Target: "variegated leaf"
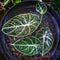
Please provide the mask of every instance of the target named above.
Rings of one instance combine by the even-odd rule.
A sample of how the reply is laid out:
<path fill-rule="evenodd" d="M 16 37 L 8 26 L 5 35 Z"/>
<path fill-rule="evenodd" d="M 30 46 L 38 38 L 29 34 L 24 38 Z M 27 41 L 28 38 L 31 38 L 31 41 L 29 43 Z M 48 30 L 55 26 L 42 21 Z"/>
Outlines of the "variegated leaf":
<path fill-rule="evenodd" d="M 54 41 L 52 33 L 49 28 L 42 28 L 42 30 L 39 30 L 38 33 L 37 31 L 35 36 L 30 36 L 29 38 L 29 36 L 22 39 L 17 40 L 15 43 L 11 44 L 12 45 L 16 48 L 16 50 L 20 52 L 25 55 L 29 55 L 30 56 L 35 55 L 39 53 L 43 56 L 44 55 L 49 52 L 53 44 L 53 40 Z"/>
<path fill-rule="evenodd" d="M 14 43 L 10 45 L 13 45 L 16 49 L 16 50 L 25 55 L 31 56 L 39 53 L 40 47 L 41 49 L 40 43 L 41 43 L 39 39 L 35 37 L 31 36 L 33 37 L 28 37 L 21 39 L 18 40 Z"/>
<path fill-rule="evenodd" d="M 40 45 L 41 46 L 40 53 L 42 56 L 46 54 L 48 52 L 49 52 L 52 47 L 53 43 L 54 40 L 53 35 L 51 31 L 48 27 L 44 27 L 46 28 L 40 28 L 42 29 L 37 32 L 36 33 L 36 39 L 37 37 L 40 41 L 41 42 Z"/>
<path fill-rule="evenodd" d="M 36 4 L 36 11 L 41 14 L 43 15 L 44 14 L 47 12 L 47 7 L 44 3 L 40 2 Z"/>
<path fill-rule="evenodd" d="M 3 25 L 2 30 L 3 33 L 9 36 L 18 37 L 25 36 L 30 34 L 34 32 L 38 27 L 41 21 L 40 20 L 39 16 L 35 14 L 29 13 L 24 13 L 26 14 L 22 14 L 15 16 L 9 20 Z"/>

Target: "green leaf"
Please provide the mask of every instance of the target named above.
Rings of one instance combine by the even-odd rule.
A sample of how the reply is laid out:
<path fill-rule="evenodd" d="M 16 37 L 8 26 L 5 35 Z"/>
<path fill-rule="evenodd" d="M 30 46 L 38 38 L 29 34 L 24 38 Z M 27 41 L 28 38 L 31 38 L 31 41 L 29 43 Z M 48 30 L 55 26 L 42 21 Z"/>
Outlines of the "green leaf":
<path fill-rule="evenodd" d="M 12 3 L 15 4 L 21 3 L 21 0 L 11 0 Z"/>
<path fill-rule="evenodd" d="M 35 55 L 39 53 L 43 56 L 44 55 L 49 52 L 53 44 L 53 40 L 54 41 L 52 33 L 49 28 L 42 28 L 42 29 L 37 32 L 36 32 L 35 36 L 29 36 L 22 39 L 17 40 L 15 43 L 11 44 L 12 45 L 16 48 L 16 50 L 25 55 L 26 55 L 30 56 Z"/>
<path fill-rule="evenodd" d="M 40 20 L 38 15 L 30 13 L 25 13 L 27 14 L 22 14 L 15 16 L 9 20 L 3 25 L 2 30 L 3 33 L 9 36 L 18 37 L 26 36 L 32 33 L 37 29 L 40 24 L 41 21 Z"/>
<path fill-rule="evenodd" d="M 51 31 L 48 27 L 43 28 L 45 27 L 41 28 L 42 29 L 37 32 L 36 33 L 36 38 L 38 38 L 39 39 L 41 43 L 40 44 L 40 48 L 41 46 L 40 52 L 42 56 L 49 52 L 52 47 L 53 43 L 54 40 L 53 35 Z"/>
<path fill-rule="evenodd" d="M 15 43 L 11 44 L 12 45 L 16 48 L 16 50 L 25 55 L 31 56 L 39 53 L 40 47 L 40 40 L 38 38 L 34 37 L 25 37 L 25 38 L 17 40 Z"/>
<path fill-rule="evenodd" d="M 56 1 L 58 0 L 52 0 L 50 1 L 53 8 L 60 14 L 60 0 Z"/>
<path fill-rule="evenodd" d="M 2 5 L 3 7 L 7 6 L 10 2 L 10 0 L 3 0 L 3 4 Z"/>
<path fill-rule="evenodd" d="M 36 11 L 41 14 L 43 15 L 44 14 L 47 12 L 47 7 L 44 3 L 40 2 L 41 3 L 37 3 L 36 6 Z"/>

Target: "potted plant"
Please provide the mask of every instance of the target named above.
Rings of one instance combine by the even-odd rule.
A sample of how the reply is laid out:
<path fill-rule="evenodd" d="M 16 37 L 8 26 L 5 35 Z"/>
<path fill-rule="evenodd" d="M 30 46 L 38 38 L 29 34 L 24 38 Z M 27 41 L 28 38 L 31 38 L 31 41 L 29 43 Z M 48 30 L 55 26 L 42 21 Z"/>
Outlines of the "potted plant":
<path fill-rule="evenodd" d="M 6 56 L 11 60 L 19 60 L 17 59 L 22 60 L 30 60 L 28 59 L 32 60 L 31 59 L 35 60 L 36 58 L 36 60 L 41 59 L 48 59 L 53 55 L 56 50 L 58 44 L 59 38 L 58 32 L 59 30 L 58 26 L 54 18 L 53 19 L 49 12 L 48 10 L 47 12 L 47 7 L 44 3 L 37 1 L 26 1 L 28 2 L 23 2 L 19 4 L 16 5 L 9 10 L 3 18 L 2 21 L 0 29 L 1 37 L 0 36 L 1 40 L 1 45 L 3 50 L 2 50 L 5 55 Z"/>

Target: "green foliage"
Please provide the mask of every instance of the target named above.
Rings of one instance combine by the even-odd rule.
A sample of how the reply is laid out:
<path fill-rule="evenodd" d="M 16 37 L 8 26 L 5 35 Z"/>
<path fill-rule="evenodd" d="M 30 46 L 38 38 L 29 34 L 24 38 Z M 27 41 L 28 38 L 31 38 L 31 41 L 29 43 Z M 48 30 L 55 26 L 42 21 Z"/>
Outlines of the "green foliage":
<path fill-rule="evenodd" d="M 2 5 L 3 7 L 7 6 L 10 2 L 10 0 L 3 0 L 3 4 Z"/>
<path fill-rule="evenodd" d="M 36 36 L 34 36 L 40 40 L 40 45 L 41 49 L 40 47 L 40 53 L 42 56 L 46 54 L 48 51 L 49 53 L 49 51 L 51 48 L 53 44 L 54 38 L 53 40 L 53 35 L 51 31 L 48 27 L 42 27 L 40 31 L 39 29 L 36 33 Z"/>
<path fill-rule="evenodd" d="M 25 55 L 31 56 L 34 55 L 38 54 L 40 50 L 40 43 L 39 39 L 38 39 L 35 37 L 25 37 L 25 38 L 17 40 L 15 43 L 11 44 L 12 45 L 16 48 L 16 50 Z"/>
<path fill-rule="evenodd" d="M 8 5 L 9 3 L 16 4 L 21 3 L 21 0 L 3 0 L 3 5 L 2 6 L 4 7 Z"/>
<path fill-rule="evenodd" d="M 47 8 L 45 4 L 41 2 L 40 2 L 36 4 L 36 11 L 41 14 L 43 15 L 44 14 L 47 12 Z"/>
<path fill-rule="evenodd" d="M 21 0 L 11 0 L 13 4 L 17 4 L 21 2 Z"/>
<path fill-rule="evenodd" d="M 58 13 L 60 14 L 60 0 L 51 0 L 51 4 Z"/>
<path fill-rule="evenodd" d="M 10 45 L 13 45 L 16 49 L 16 50 L 25 55 L 26 55 L 30 56 L 35 55 L 39 53 L 43 56 L 44 55 L 50 50 L 53 44 L 53 40 L 54 42 L 52 33 L 49 28 L 45 27 L 47 28 L 43 28 L 37 32 L 36 32 L 35 36 L 29 36 L 18 40 L 14 43 Z"/>
<path fill-rule="evenodd" d="M 27 14 L 20 14 L 16 16 L 15 16 L 9 20 L 4 24 L 2 28 L 2 32 L 9 36 L 18 37 L 20 37 L 28 35 L 32 33 L 37 29 L 40 24 L 41 21 L 40 20 L 38 15 L 30 13 L 25 13 Z"/>
<path fill-rule="evenodd" d="M 41 2 L 39 3 L 37 3 L 36 6 L 36 11 L 41 15 L 38 15 L 30 13 L 26 13 L 17 15 L 8 20 L 2 27 L 2 32 L 7 35 L 9 36 L 16 37 L 20 37 L 22 38 L 20 38 L 15 42 L 11 44 L 11 45 L 15 47 L 16 50 L 25 55 L 32 56 L 38 54 L 39 52 L 42 56 L 49 52 L 53 44 L 54 38 L 53 40 L 53 35 L 51 31 L 48 27 L 44 27 L 39 30 L 37 30 L 39 26 L 41 23 L 43 16 L 47 11 L 47 8 L 45 4 Z M 6 6 L 6 3 L 10 3 L 8 2 L 11 1 L 14 5 L 16 2 L 16 4 L 21 2 L 21 0 L 5 0 L 6 1 L 7 1 L 5 4 Z M 33 36 L 32 33 L 33 33 L 35 32 L 35 33 Z M 23 38 L 21 37 L 23 36 Z"/>

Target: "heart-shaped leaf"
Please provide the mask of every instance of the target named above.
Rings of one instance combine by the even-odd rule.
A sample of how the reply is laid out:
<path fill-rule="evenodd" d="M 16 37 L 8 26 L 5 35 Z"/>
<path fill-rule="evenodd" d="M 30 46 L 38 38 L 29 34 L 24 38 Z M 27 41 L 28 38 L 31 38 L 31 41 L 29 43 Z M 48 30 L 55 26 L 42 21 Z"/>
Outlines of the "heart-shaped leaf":
<path fill-rule="evenodd" d="M 41 14 L 43 15 L 44 14 L 47 12 L 47 7 L 44 3 L 40 2 L 36 4 L 36 11 Z"/>
<path fill-rule="evenodd" d="M 41 43 L 40 44 L 40 48 L 41 46 L 40 52 L 42 56 L 45 55 L 49 50 L 50 52 L 51 47 L 52 49 L 53 42 L 54 40 L 53 35 L 51 31 L 48 27 L 44 27 L 46 28 L 40 28 L 42 29 L 37 32 L 36 33 L 36 38 L 38 38 L 39 39 Z"/>
<path fill-rule="evenodd" d="M 16 43 L 10 44 L 13 45 L 16 49 L 16 50 L 25 55 L 27 55 L 31 56 L 39 53 L 41 47 L 40 44 L 41 43 L 39 39 L 35 37 L 25 37 L 27 38 L 20 39 L 15 42 Z"/>
<path fill-rule="evenodd" d="M 35 55 L 39 53 L 43 56 L 44 55 L 49 52 L 53 44 L 53 40 L 54 42 L 52 33 L 49 28 L 43 28 L 43 29 L 37 32 L 35 36 L 30 36 L 29 38 L 29 36 L 22 39 L 17 40 L 15 43 L 11 44 L 12 45 L 16 48 L 16 50 L 20 52 L 25 55 L 29 55 L 30 56 Z"/>
<path fill-rule="evenodd" d="M 29 13 L 24 14 L 26 13 L 15 16 L 9 20 L 4 24 L 2 28 L 2 32 L 6 34 L 7 35 L 15 37 L 19 37 L 28 35 L 34 32 L 38 27 L 41 21 L 39 18 L 39 16 L 35 14 Z"/>

